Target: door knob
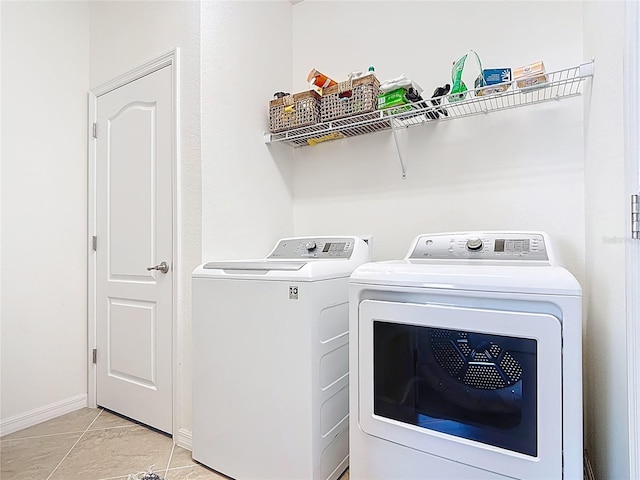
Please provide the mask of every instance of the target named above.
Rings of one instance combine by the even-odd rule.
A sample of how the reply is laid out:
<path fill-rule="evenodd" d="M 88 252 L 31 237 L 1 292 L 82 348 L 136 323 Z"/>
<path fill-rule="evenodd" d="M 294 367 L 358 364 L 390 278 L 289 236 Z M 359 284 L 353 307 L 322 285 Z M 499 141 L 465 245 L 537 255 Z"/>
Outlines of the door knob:
<path fill-rule="evenodd" d="M 165 260 L 158 265 L 150 267 L 147 267 L 147 271 L 156 270 L 160 271 L 164 274 L 168 273 L 169 269 L 169 265 Z"/>

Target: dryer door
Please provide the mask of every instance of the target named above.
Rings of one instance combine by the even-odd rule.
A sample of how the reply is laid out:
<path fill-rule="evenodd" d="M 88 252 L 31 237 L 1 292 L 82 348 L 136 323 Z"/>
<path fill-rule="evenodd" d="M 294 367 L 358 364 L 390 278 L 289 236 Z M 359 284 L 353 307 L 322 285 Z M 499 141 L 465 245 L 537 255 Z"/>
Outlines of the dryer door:
<path fill-rule="evenodd" d="M 562 478 L 562 376 L 561 323 L 554 315 L 489 309 L 365 300 L 359 305 L 358 359 L 359 365 L 359 422 L 363 432 L 421 451 L 519 479 Z"/>

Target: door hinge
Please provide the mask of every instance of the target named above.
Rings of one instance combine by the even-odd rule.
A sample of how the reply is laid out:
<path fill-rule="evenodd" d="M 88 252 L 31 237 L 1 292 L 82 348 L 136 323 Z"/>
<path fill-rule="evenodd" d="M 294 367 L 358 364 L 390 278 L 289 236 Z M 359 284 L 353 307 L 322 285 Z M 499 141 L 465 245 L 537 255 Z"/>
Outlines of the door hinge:
<path fill-rule="evenodd" d="M 93 364 L 96 364 L 97 362 L 97 350 L 95 347 L 92 352 L 92 360 Z"/>
<path fill-rule="evenodd" d="M 639 195 L 631 195 L 631 233 L 633 239 L 640 239 L 640 214 Z"/>
<path fill-rule="evenodd" d="M 96 236 L 92 236 L 92 247 L 93 251 L 97 251 L 97 238 Z"/>
<path fill-rule="evenodd" d="M 92 126 L 92 134 L 93 138 L 97 138 L 97 123 L 94 122 Z"/>

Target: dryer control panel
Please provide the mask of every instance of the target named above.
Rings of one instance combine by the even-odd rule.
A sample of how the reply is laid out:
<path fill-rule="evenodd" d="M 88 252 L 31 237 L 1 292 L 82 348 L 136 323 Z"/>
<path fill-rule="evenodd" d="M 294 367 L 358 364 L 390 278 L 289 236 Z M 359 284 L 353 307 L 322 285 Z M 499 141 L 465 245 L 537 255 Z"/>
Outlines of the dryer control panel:
<path fill-rule="evenodd" d="M 540 233 L 511 232 L 464 232 L 462 233 L 428 234 L 422 235 L 417 238 L 407 259 L 450 259 L 509 261 L 526 261 L 549 262 L 549 257 L 544 235 Z"/>
<path fill-rule="evenodd" d="M 267 258 L 296 259 L 303 258 L 307 259 L 311 258 L 324 259 L 349 259 L 352 254 L 355 242 L 355 239 L 351 237 L 320 237 L 316 238 L 308 237 L 303 238 L 293 238 L 280 240 L 272 252 Z"/>

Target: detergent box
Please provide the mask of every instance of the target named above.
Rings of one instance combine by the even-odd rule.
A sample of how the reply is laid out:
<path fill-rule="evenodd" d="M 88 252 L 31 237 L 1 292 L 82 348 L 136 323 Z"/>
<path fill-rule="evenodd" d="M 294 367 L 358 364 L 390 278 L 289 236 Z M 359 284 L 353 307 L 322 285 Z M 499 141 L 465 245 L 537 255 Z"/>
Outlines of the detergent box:
<path fill-rule="evenodd" d="M 478 90 L 477 95 L 480 96 L 498 93 L 505 91 L 510 87 L 510 84 L 498 85 L 507 82 L 511 82 L 512 76 L 511 68 L 498 68 L 496 69 L 485 69 L 481 72 L 484 79 L 485 87 Z"/>
<path fill-rule="evenodd" d="M 514 69 L 514 80 L 516 81 L 519 88 L 524 88 L 537 86 L 548 81 L 545 71 L 544 62 L 540 61 Z"/>

